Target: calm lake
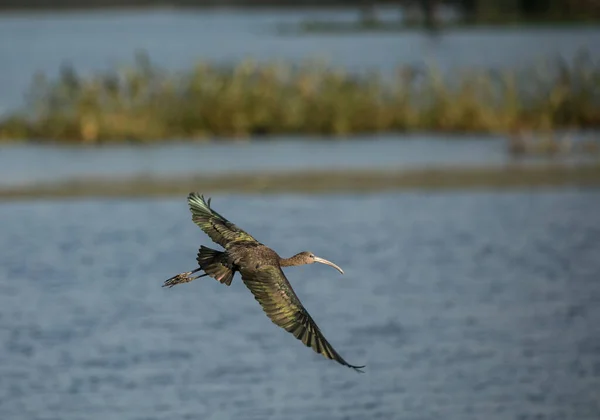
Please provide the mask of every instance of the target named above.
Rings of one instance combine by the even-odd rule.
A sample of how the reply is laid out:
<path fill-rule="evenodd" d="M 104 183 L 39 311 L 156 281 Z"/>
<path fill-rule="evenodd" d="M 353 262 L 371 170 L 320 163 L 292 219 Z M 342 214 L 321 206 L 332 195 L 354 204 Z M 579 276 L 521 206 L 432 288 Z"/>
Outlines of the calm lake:
<path fill-rule="evenodd" d="M 112 177 L 151 176 L 156 177 L 195 174 L 215 175 L 239 172 L 254 172 L 343 169 L 407 169 L 424 166 L 501 164 L 508 161 L 505 142 L 500 138 L 491 138 L 486 141 L 471 135 L 450 140 L 442 136 L 412 135 L 373 135 L 356 137 L 350 140 L 337 141 L 326 138 L 293 138 L 278 136 L 266 141 L 253 141 L 246 143 L 217 142 L 208 144 L 172 143 L 144 146 L 123 146 L 94 148 L 17 145 L 0 148 L 0 186 L 25 186 L 43 182 L 57 182 L 84 177 Z"/>
<path fill-rule="evenodd" d="M 210 176 L 237 173 L 283 173 L 287 171 L 309 172 L 313 170 L 408 170 L 418 168 L 497 166 L 516 163 L 507 152 L 506 138 L 499 136 L 453 136 L 417 134 L 391 134 L 383 135 L 355 136 L 351 139 L 337 140 L 329 138 L 316 138 L 276 136 L 267 141 L 255 140 L 246 143 L 218 142 L 204 144 L 182 143 L 167 143 L 144 146 L 67 147 L 63 146 L 13 145 L 0 148 L 0 187 L 27 187 L 32 185 L 94 178 L 119 180 L 130 177 L 150 177 L 155 178 L 201 174 Z M 558 162 L 565 165 L 599 162 L 599 155 L 573 156 L 519 158 L 519 166 L 541 163 Z M 570 135 L 574 142 L 599 138 L 597 131 Z"/>
<path fill-rule="evenodd" d="M 351 363 L 368 365 L 363 375 L 323 358 L 271 323 L 238 277 L 230 288 L 205 278 L 167 290 L 159 286 L 169 276 L 194 267 L 197 246 L 211 243 L 190 220 L 185 200 L 102 200 L 0 204 L 0 394 L 0 418 L 5 419 L 353 419 L 550 419 L 597 420 L 600 416 L 600 281 L 600 189 L 497 193 L 413 193 L 317 197 L 297 195 L 263 196 L 220 195 L 213 197 L 213 207 L 285 256 L 306 249 L 340 264 L 347 273 L 343 276 L 329 267 L 317 265 L 285 269 L 296 292 L 333 346 Z"/>

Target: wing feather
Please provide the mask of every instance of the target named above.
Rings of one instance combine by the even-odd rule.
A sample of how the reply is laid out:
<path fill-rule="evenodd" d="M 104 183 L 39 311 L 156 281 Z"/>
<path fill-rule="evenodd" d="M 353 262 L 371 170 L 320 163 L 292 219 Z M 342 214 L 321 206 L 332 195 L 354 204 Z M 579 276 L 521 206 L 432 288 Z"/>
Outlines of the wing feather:
<path fill-rule="evenodd" d="M 210 197 L 207 202 L 202 195 L 193 192 L 188 195 L 188 202 L 190 210 L 192 214 L 192 221 L 197 225 L 216 243 L 227 249 L 234 243 L 245 242 L 253 242 L 258 243 L 258 241 L 245 231 L 241 229 L 214 210 L 210 208 Z"/>
<path fill-rule="evenodd" d="M 259 269 L 250 271 L 242 270 L 242 279 L 273 323 L 291 333 L 306 346 L 311 348 L 316 352 L 343 365 L 360 371 L 364 366 L 351 365 L 340 356 L 326 339 L 315 322 L 303 306 L 280 267 L 270 266 L 264 266 Z"/>

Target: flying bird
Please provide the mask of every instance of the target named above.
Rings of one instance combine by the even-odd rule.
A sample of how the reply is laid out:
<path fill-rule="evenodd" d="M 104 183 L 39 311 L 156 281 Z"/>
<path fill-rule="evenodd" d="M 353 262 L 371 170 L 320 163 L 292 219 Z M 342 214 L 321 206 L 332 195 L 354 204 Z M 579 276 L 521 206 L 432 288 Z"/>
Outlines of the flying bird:
<path fill-rule="evenodd" d="M 361 372 L 364 367 L 350 364 L 342 358 L 325 338 L 319 328 L 300 301 L 283 272 L 282 267 L 298 266 L 317 262 L 331 266 L 343 274 L 343 270 L 334 263 L 316 256 L 311 252 L 305 251 L 288 258 L 282 258 L 275 251 L 261 243 L 249 234 L 235 225 L 210 207 L 211 199 L 205 200 L 203 195 L 191 192 L 187 198 L 193 221 L 217 244 L 223 247 L 225 251 L 219 251 L 201 245 L 197 255 L 198 268 L 192 271 L 181 273 L 166 280 L 162 286 L 170 288 L 178 284 L 190 282 L 200 277 L 209 276 L 226 285 L 230 286 L 236 272 L 240 273 L 243 282 L 249 289 L 273 323 L 291 333 L 304 344 L 325 357 Z M 191 276 L 201 270 L 203 274 Z"/>

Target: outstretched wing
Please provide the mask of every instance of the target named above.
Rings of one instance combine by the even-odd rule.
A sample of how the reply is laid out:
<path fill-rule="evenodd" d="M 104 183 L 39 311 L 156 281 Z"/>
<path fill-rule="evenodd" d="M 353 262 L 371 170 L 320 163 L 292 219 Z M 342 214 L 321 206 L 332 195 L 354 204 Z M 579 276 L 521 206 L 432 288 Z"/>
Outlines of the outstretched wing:
<path fill-rule="evenodd" d="M 280 267 L 270 266 L 264 266 L 255 270 L 242 272 L 242 279 L 273 323 L 283 328 L 316 352 L 343 365 L 359 370 L 365 366 L 355 366 L 348 363 L 338 354 L 325 338 L 316 324 L 301 303 Z"/>
<path fill-rule="evenodd" d="M 192 221 L 197 225 L 216 243 L 227 249 L 232 243 L 241 242 L 254 242 L 258 243 L 255 238 L 232 223 L 215 211 L 210 208 L 210 198 L 206 202 L 203 196 L 193 192 L 188 195 L 188 202 L 192 216 Z"/>

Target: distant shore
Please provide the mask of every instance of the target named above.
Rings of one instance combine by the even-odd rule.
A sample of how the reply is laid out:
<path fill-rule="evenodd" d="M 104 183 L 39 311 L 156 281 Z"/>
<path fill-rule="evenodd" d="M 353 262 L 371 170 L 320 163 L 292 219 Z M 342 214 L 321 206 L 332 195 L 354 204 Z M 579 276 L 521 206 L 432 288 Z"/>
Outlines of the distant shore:
<path fill-rule="evenodd" d="M 0 201 L 54 199 L 164 197 L 184 195 L 195 190 L 216 193 L 301 193 L 312 194 L 369 192 L 420 189 L 431 190 L 488 189 L 504 189 L 577 186 L 582 187 L 600 187 L 600 163 L 576 166 L 567 166 L 552 164 L 520 166 L 512 164 L 494 167 L 470 167 L 417 169 L 400 171 L 312 171 L 273 173 L 255 173 L 212 176 L 188 176 L 161 178 L 135 177 L 113 179 L 93 178 L 20 187 L 0 187 Z"/>

